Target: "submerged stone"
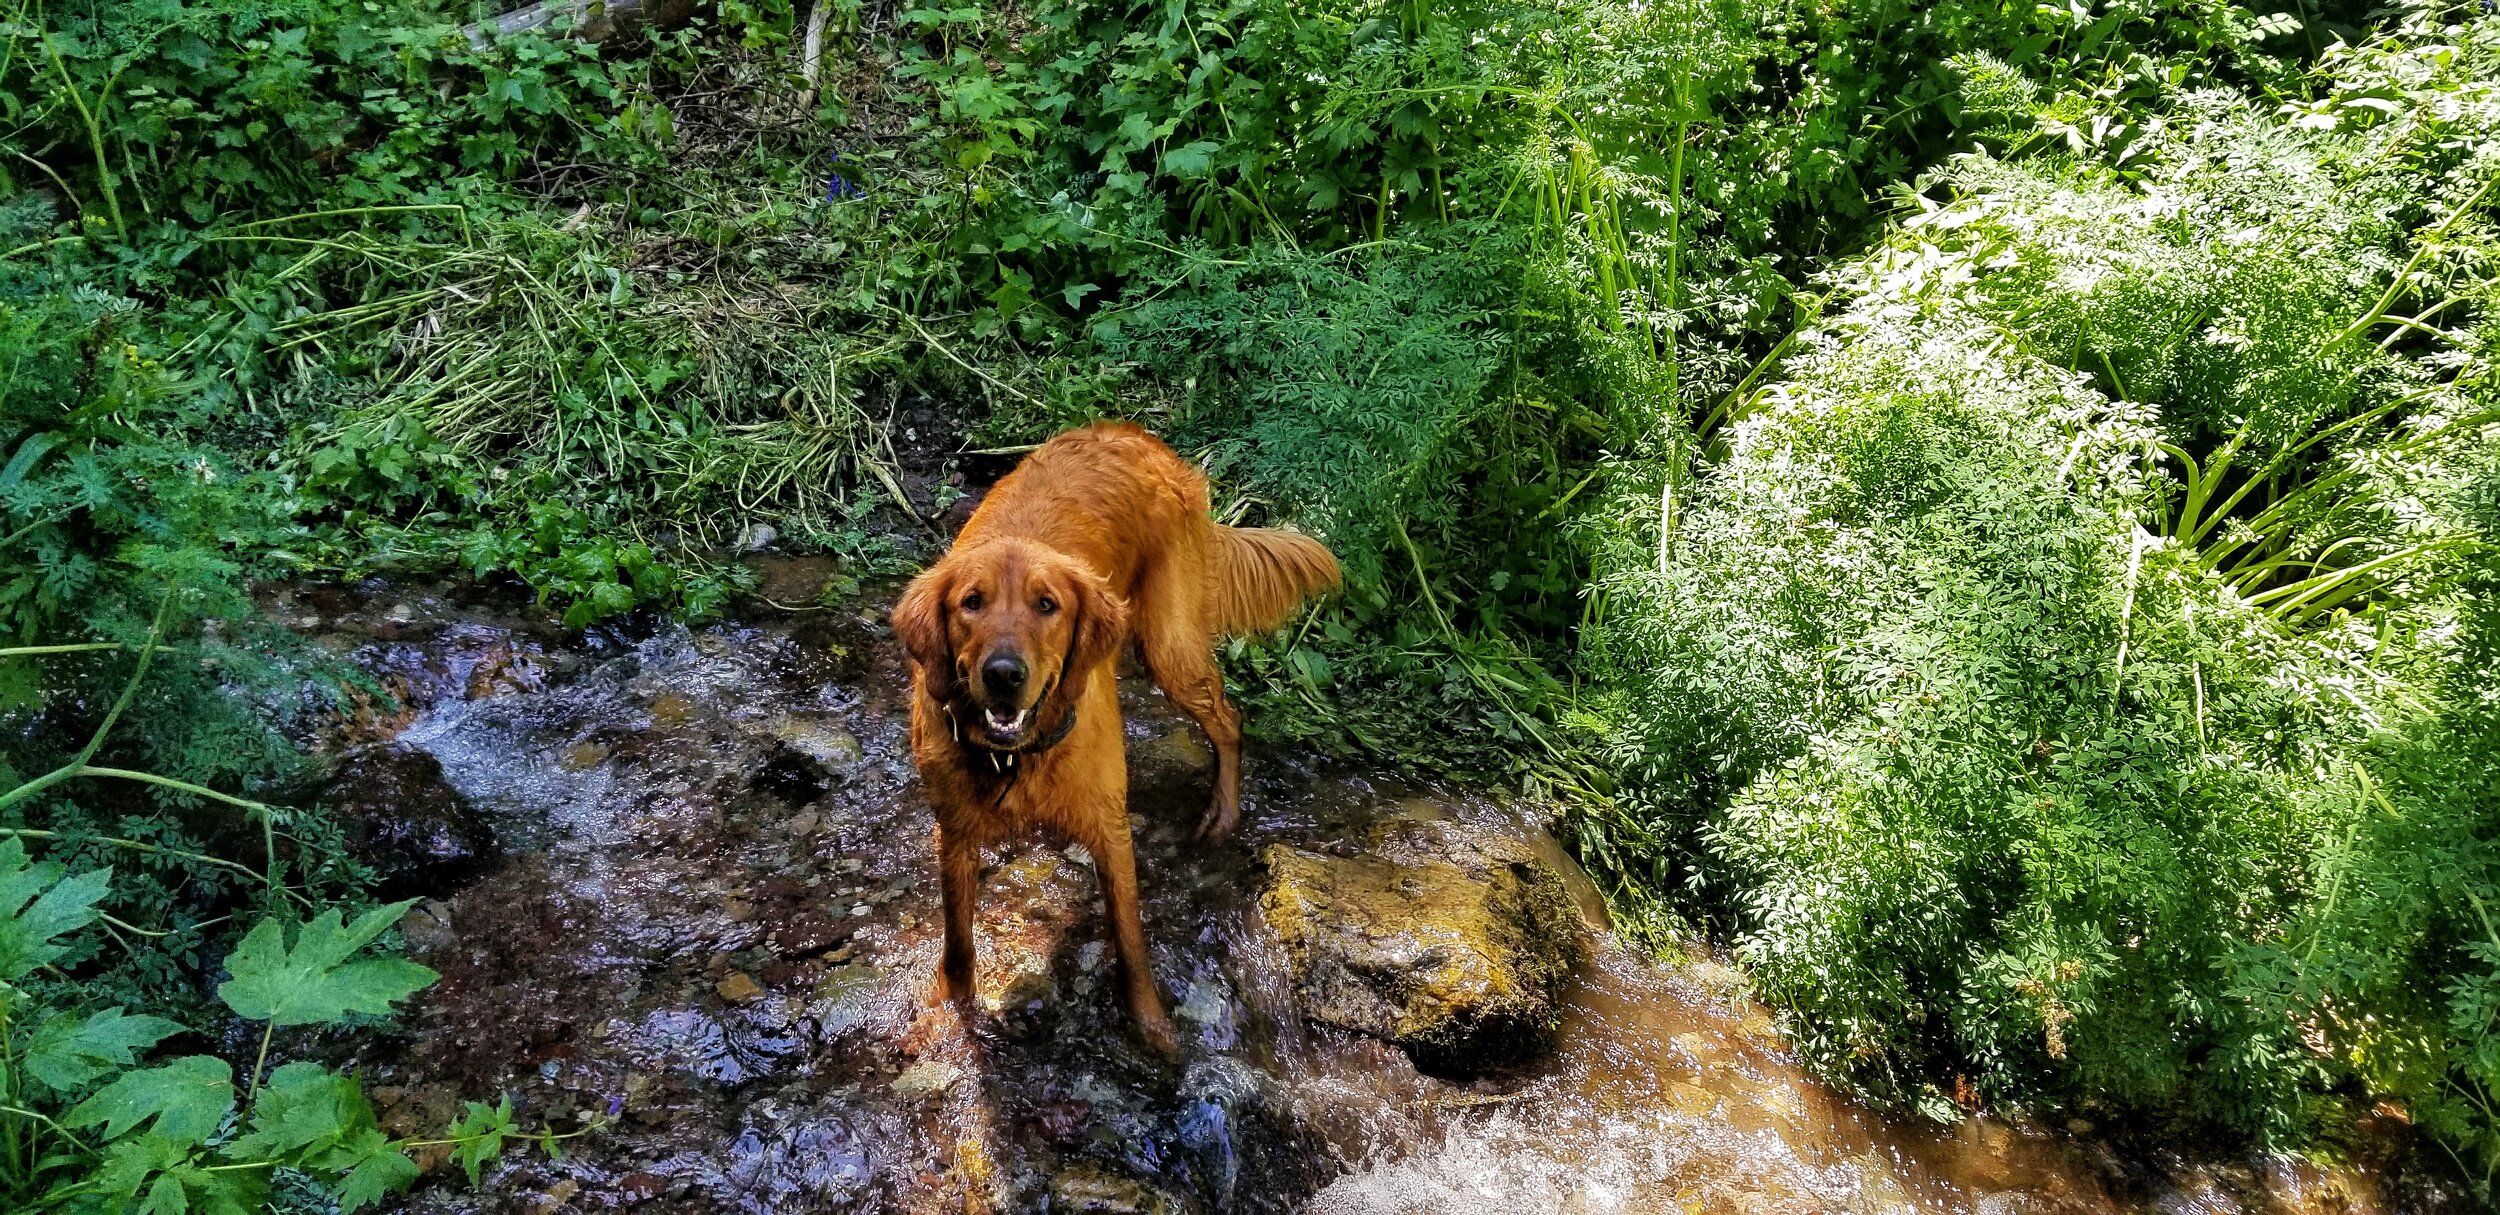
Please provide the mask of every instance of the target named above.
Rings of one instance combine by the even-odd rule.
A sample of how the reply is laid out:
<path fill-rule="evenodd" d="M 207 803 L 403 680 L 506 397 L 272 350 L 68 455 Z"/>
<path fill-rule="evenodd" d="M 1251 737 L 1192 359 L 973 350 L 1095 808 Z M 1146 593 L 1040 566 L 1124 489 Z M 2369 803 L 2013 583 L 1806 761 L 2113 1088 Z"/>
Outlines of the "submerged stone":
<path fill-rule="evenodd" d="M 440 762 L 429 753 L 394 743 L 351 750 L 339 763 L 319 800 L 339 827 L 351 854 L 375 870 L 386 898 L 443 893 L 475 874 L 496 855 L 493 831 L 467 800 L 446 781 Z"/>
<path fill-rule="evenodd" d="M 1079 1163 L 1058 1172 L 1049 1183 L 1050 1211 L 1055 1215 L 1061 1212 L 1080 1212 L 1089 1215 L 1179 1215 L 1192 1209 L 1186 1202 L 1136 1179 L 1119 1175 L 1089 1163 Z"/>
<path fill-rule="evenodd" d="M 1576 907 L 1559 875 L 1525 850 L 1498 842 L 1489 847 L 1464 842 L 1439 829 L 1395 829 L 1352 857 L 1331 856 L 1280 845 L 1266 850 L 1267 881 L 1259 905 L 1285 951 L 1302 1011 L 1311 1019 L 1392 1041 L 1428 1071 L 1465 1073 L 1524 1059 L 1551 1045 L 1556 1017 L 1581 950 Z"/>
<path fill-rule="evenodd" d="M 777 722 L 771 731 L 776 743 L 750 781 L 752 789 L 802 807 L 825 795 L 844 773 L 857 765 L 863 753 L 857 738 L 837 725 L 793 717 Z"/>

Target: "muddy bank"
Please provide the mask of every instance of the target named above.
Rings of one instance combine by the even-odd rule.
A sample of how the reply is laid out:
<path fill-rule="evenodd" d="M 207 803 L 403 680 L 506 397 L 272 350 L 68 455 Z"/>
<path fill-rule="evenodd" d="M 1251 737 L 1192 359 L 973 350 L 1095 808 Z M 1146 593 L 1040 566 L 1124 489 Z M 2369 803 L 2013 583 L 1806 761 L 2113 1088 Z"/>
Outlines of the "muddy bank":
<path fill-rule="evenodd" d="M 1140 680 L 1126 685 L 1135 826 L 1155 967 L 1186 1041 L 1177 1064 L 1150 1057 L 1125 1030 L 1088 858 L 1034 841 L 994 853 L 981 907 L 980 1012 L 968 1025 L 928 1004 L 940 928 L 928 833 L 903 741 L 905 674 L 873 611 L 795 613 L 696 628 L 597 629 L 574 638 L 490 592 L 374 589 L 289 593 L 271 607 L 401 691 L 408 711 L 368 717 L 332 745 L 424 756 L 441 786 L 393 796 L 457 806 L 489 834 L 406 923 L 410 952 L 445 976 L 362 1061 L 394 1131 L 438 1128 L 460 1099 L 511 1092 L 525 1123 L 569 1127 L 613 1111 L 616 1121 L 554 1162 L 532 1155 L 491 1170 L 482 1189 L 427 1181 L 405 1210 L 922 1211 L 2429 1211 L 2455 1206 L 2399 1170 L 2189 1158 L 2086 1131 L 1969 1120 L 1953 1128 L 1868 1113 L 1812 1084 L 1732 970 L 1706 962 L 1668 971 L 1592 935 L 1550 1055 L 1477 1079 L 1426 1076 L 1394 1045 L 1304 1017 L 1284 953 L 1258 912 L 1266 849 L 1334 857 L 1400 823 L 1562 860 L 1527 809 L 1254 752 L 1243 831 L 1220 847 L 1192 841 L 1210 761 L 1195 733 Z"/>

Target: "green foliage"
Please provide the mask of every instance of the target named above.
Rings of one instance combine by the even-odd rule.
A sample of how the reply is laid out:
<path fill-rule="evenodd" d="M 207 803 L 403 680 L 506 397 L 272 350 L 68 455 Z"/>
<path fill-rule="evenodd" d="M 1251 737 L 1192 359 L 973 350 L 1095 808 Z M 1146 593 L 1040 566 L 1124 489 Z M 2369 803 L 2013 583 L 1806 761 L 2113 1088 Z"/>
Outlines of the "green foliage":
<path fill-rule="evenodd" d="M 2316 106 L 2197 94 L 2146 115 L 2124 153 L 2058 141 L 2013 161 L 1975 153 L 1921 184 L 1886 243 L 1833 273 L 1834 313 L 1798 343 L 1776 382 L 1732 401 L 1713 462 L 1691 481 L 1628 480 L 1600 531 L 1606 616 L 1588 640 L 1621 796 L 1584 822 L 1586 850 L 1634 882 L 1687 887 L 1723 923 L 1818 1065 L 1876 1097 L 1941 1107 L 1943 1077 L 1964 1074 L 1993 1102 L 2074 1101 L 2190 1115 L 2290 1141 L 2333 1131 L 2334 1112 L 2312 1095 L 2353 1084 L 2407 1101 L 2454 1143 L 2493 1163 L 2483 919 L 2493 808 L 2456 747 L 2479 728 L 2493 667 L 2472 649 L 2491 557 L 2484 502 L 2500 429 L 2480 325 L 2490 293 L 2491 182 L 2500 27 L 2481 17 L 2461 28 L 2424 24 L 2323 61 Z M 1980 79 L 1993 113 L 2045 105 L 1996 73 Z"/>
<path fill-rule="evenodd" d="M 188 1056 L 151 1069 L 124 1071 L 70 1111 L 63 1123 L 73 1129 L 101 1125 L 105 1139 L 118 1139 L 153 1121 L 153 1136 L 173 1146 L 192 1146 L 204 1141 L 221 1127 L 235 1104 L 232 1069 L 224 1060 L 209 1056 Z"/>
<path fill-rule="evenodd" d="M 681 337 L 660 342 L 618 331 L 614 312 L 633 297 L 630 275 L 516 207 L 505 183 L 551 157 L 589 159 L 630 177 L 653 168 L 676 135 L 653 82 L 693 68 L 692 42 L 664 40 L 644 56 L 609 59 L 559 26 L 480 46 L 434 9 L 379 16 L 338 0 L 178 7 L 144 1 L 24 10 L 1 28 L 0 99 L 26 116 L 4 143 L 0 341 L 10 341 L 8 409 L 25 410 L 5 491 L 34 566 L 0 590 L 21 631 L 46 630 L 113 571 L 115 532 L 134 527 L 193 560 L 185 580 L 198 587 L 277 561 L 345 573 L 384 564 L 445 566 L 492 550 L 508 556 L 507 570 L 602 616 L 650 601 L 700 612 L 718 602 L 720 579 L 701 564 L 644 574 L 555 561 L 542 542 L 463 551 L 434 534 L 453 512 L 500 537 L 543 530 L 522 494 L 546 492 L 546 476 L 508 487 L 509 438 L 544 448 L 538 461 L 585 510 L 563 537 L 583 541 L 618 532 L 617 510 L 654 497 L 577 490 L 636 485 L 651 472 L 718 478 L 667 497 L 666 509 L 820 499 L 852 437 L 851 415 L 837 406 L 751 426 L 756 410 L 665 409 L 660 396 L 690 371 L 726 388 Z M 104 450 L 44 427 L 62 415 L 103 428 Z M 619 464 L 625 450 L 672 438 L 676 451 Z M 535 352 L 509 344 L 514 321 L 534 326 Z M 401 326 L 418 319 L 445 342 L 409 341 Z M 484 400 L 512 412 L 458 424 Z M 683 314 L 645 312 L 646 325 L 677 325 Z M 136 301 L 171 296 L 161 316 Z M 311 417 L 288 408 L 318 398 Z"/>
<path fill-rule="evenodd" d="M 481 1102 L 467 1102 L 447 1133 L 449 1137 L 461 1140 L 453 1158 L 463 1169 L 472 1184 L 478 1182 L 480 1165 L 497 1157 L 506 1138 L 518 1134 L 510 1098 L 507 1094 L 499 1103 L 491 1107 Z"/>
<path fill-rule="evenodd" d="M 226 963 L 232 977 L 217 988 L 220 998 L 240 1016 L 284 1026 L 332 1022 L 350 1013 L 383 1014 L 398 1000 L 432 983 L 436 976 L 427 968 L 399 959 L 349 960 L 415 905 L 413 900 L 371 909 L 345 925 L 337 908 L 321 912 L 302 925 L 291 948 L 283 925 L 266 919 L 247 934 Z"/>
<path fill-rule="evenodd" d="M 1499 288 L 1499 251 L 1481 248 L 1461 253 L 1392 253 L 1370 259 L 1326 259 L 1269 251 L 1243 264 L 1201 264 L 1137 289 L 1141 299 L 1095 329 L 1109 356 L 1141 365 L 1158 381 L 1192 386 L 1163 425 L 1174 442 L 1208 452 L 1210 472 L 1241 493 L 1274 504 L 1292 504 L 1271 513 L 1305 520 L 1336 546 L 1357 583 L 1377 584 L 1394 552 L 1398 526 L 1446 525 L 1458 504 L 1451 457 L 1458 433 L 1479 409 L 1504 354 L 1499 335 L 1486 329 Z"/>
<path fill-rule="evenodd" d="M 2383 38 L 2332 10 L 2175 0 L 2092 5 L 1179 1 L 904 4 L 884 26 L 836 3 L 822 61 L 799 64 L 781 4 L 592 45 L 563 29 L 472 39 L 438 3 L 384 13 L 344 0 L 84 0 L 11 9 L 0 34 L 0 615 L 17 638 L 86 648 L 4 659 L 5 763 L 0 828 L 60 840 L 50 890 L 117 852 L 113 910 L 171 934 L 164 949 L 118 953 L 77 932 L 8 943 L 72 975 L 21 1042 L 28 1085 L 109 1106 L 95 1184 L 129 1205 L 250 1204 L 266 1174 L 206 1163 L 227 1150 L 303 1163 L 352 1208 L 403 1184 L 405 1162 L 337 1078 L 281 1066 L 238 1116 L 178 1143 L 146 1101 L 232 1088 L 138 1066 L 196 994 L 213 920 L 256 921 L 221 992 L 271 1027 L 379 1013 L 420 976 L 359 954 L 388 919 L 311 911 L 356 886 L 316 817 L 278 807 L 296 763 L 282 727 L 336 698 L 339 678 L 252 617 L 250 580 L 445 569 L 525 581 L 573 627 L 634 609 L 710 612 L 747 585 L 723 549 L 758 525 L 844 560 L 847 586 L 909 566 L 930 498 L 904 469 L 957 420 L 1000 447 L 1105 411 L 1147 420 L 1215 473 L 1222 517 L 1314 529 L 1346 560 L 1349 594 L 1226 659 L 1268 737 L 1580 794 L 1583 849 L 1628 909 L 1679 907 L 1728 928 L 1822 1066 L 1875 1094 L 1917 1100 L 1958 1069 L 1992 1098 L 2194 1110 L 2289 1138 L 2335 1084 L 2399 1096 L 2453 1144 L 2492 1143 L 2486 803 L 2480 653 L 2492 393 L 2480 330 L 2491 300 L 2491 22 L 2406 9 Z M 508 1108 L 473 1104 L 451 1134 L 471 1174 L 516 1131 Z M 260 870 L 211 854 L 235 829 L 262 838 Z"/>
<path fill-rule="evenodd" d="M 0 982 L 15 981 L 59 958 L 68 948 L 56 939 L 95 920 L 94 905 L 109 890 L 110 871 L 99 871 L 64 880 L 64 867 L 54 863 L 29 864 L 22 844 L 12 838 L 0 844 L 0 913 L 8 917 L 0 922 Z"/>
<path fill-rule="evenodd" d="M 37 1028 L 27 1043 L 23 1063 L 28 1076 L 57 1092 L 76 1090 L 101 1075 L 131 1067 L 135 1053 L 182 1029 L 177 1023 L 156 1016 L 128 1016 L 115 1007 L 82 1017 L 64 1013 L 48 1019 Z"/>
<path fill-rule="evenodd" d="M 331 0 L 253 0 L 244 4 L 182 5 L 160 0 L 103 0 L 88 4 L 25 5 L 12 10 L 12 50 L 0 86 L 34 121 L 11 135 L 12 146 L 33 151 L 65 145 L 88 154 L 52 181 L 78 201 L 91 233 L 102 227 L 125 238 L 155 223 L 194 223 L 307 210 L 438 201 L 457 186 L 441 170 L 508 178 L 548 156 L 634 156 L 647 147 L 646 131 L 667 126 L 668 112 L 647 99 L 637 62 L 603 62 L 594 48 L 553 31 L 518 35 L 498 46 L 476 47 L 440 4 L 382 12 Z M 0 193 L 17 194 L 29 164 L 22 160 L 0 171 Z M 464 81 L 446 96 L 443 78 Z"/>
<path fill-rule="evenodd" d="M 106 871 L 70 874 L 54 862 L 31 862 L 20 839 L 0 841 L 0 938 L 22 943 L 0 985 L 0 1196 L 12 1211 L 257 1211 L 265 1207 L 274 1170 L 291 1169 L 318 1180 L 341 1211 L 357 1211 L 407 1187 L 420 1175 L 408 1142 L 384 1135 L 357 1080 L 317 1063 L 288 1062 L 239 1092 L 233 1066 L 214 1055 L 187 1055 L 140 1067 L 147 1050 L 189 1030 L 172 1021 L 110 1008 L 88 1012 L 58 1002 L 71 990 L 54 982 L 20 986 L 42 962 L 67 955 L 73 943 L 60 939 L 92 924 L 112 882 Z M 353 1014 L 382 1015 L 435 978 L 431 971 L 399 959 L 357 957 L 408 909 L 403 904 L 369 910 L 344 927 L 339 909 L 325 909 L 297 928 L 291 949 L 283 920 L 263 918 L 224 963 L 233 977 L 219 992 L 238 1016 L 276 1026 L 334 1024 Z M 506 1099 L 494 1117 L 476 1102 L 431 1145 L 450 1145 L 471 1179 L 515 1137 L 553 1149 L 558 1136 L 520 1134 Z"/>

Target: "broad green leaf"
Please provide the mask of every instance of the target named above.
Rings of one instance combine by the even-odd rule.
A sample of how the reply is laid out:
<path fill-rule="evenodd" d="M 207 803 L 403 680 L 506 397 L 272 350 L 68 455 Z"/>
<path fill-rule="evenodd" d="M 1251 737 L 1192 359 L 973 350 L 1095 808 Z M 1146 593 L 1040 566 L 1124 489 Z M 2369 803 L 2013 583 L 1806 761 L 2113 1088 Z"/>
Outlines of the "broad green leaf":
<path fill-rule="evenodd" d="M 130 1068 L 139 1052 L 184 1028 L 175 1022 L 152 1016 L 125 1016 L 118 1007 L 80 1018 L 73 1014 L 59 1014 L 45 1021 L 28 1040 L 23 1062 L 27 1074 L 60 1093 L 70 1091 L 108 1072 Z"/>
<path fill-rule="evenodd" d="M 123 1199 L 122 1203 L 110 1204 L 116 1207 L 135 1202 L 148 1190 L 151 1178 L 186 1164 L 191 1156 L 189 1148 L 149 1133 L 109 1145 L 90 1183 L 103 1196 Z"/>
<path fill-rule="evenodd" d="M 63 1121 L 73 1128 L 104 1123 L 106 1139 L 120 1139 L 154 1117 L 154 1136 L 178 1146 L 199 1143 L 215 1131 L 235 1102 L 231 1068 L 222 1060 L 211 1056 L 188 1056 L 153 1069 L 125 1073 L 71 1110 Z"/>
<path fill-rule="evenodd" d="M 92 906 L 109 892 L 110 868 L 63 878 L 64 867 L 54 862 L 30 863 L 21 840 L 11 837 L 0 841 L 0 981 L 15 980 L 60 956 L 67 948 L 52 939 L 90 923 L 96 916 Z"/>
<path fill-rule="evenodd" d="M 90 1181 L 89 1198 L 103 1201 L 84 1203 L 73 1209 L 88 1210 L 186 1213 L 190 1215 L 258 1215 L 268 1200 L 268 1169 L 211 1169 L 198 1164 L 192 1149 L 149 1133 L 110 1144 Z"/>
<path fill-rule="evenodd" d="M 350 958 L 394 923 L 415 903 L 410 900 L 371 910 L 343 927 L 341 911 L 328 908 L 301 926 L 290 949 L 284 925 L 274 918 L 261 920 L 225 961 L 233 977 L 219 986 L 220 998 L 245 1018 L 294 1025 L 332 1022 L 349 1013 L 388 1014 L 393 1003 L 432 983 L 439 976 L 427 967 L 395 957 L 350 962 Z"/>
<path fill-rule="evenodd" d="M 141 1206 L 142 1215 L 186 1215 L 189 1203 L 181 1181 L 173 1172 L 159 1175 L 151 1186 L 145 1202 Z"/>
<path fill-rule="evenodd" d="M 1222 150 L 1222 145 L 1213 141 L 1195 141 L 1166 153 L 1163 159 L 1163 170 L 1181 178 L 1204 177 L 1215 154 Z"/>
<path fill-rule="evenodd" d="M 294 1062 L 273 1071 L 253 1107 L 250 1132 L 225 1147 L 225 1155 L 236 1161 L 271 1160 L 318 1167 L 322 1156 L 376 1122 L 357 1081 L 313 1062 Z"/>
<path fill-rule="evenodd" d="M 367 1128 L 349 1142 L 341 1145 L 338 1154 L 346 1158 L 329 1167 L 345 1169 L 345 1174 L 335 1191 L 342 1215 L 349 1215 L 389 1194 L 406 1189 L 420 1175 L 416 1164 L 376 1128 Z"/>
<path fill-rule="evenodd" d="M 225 1147 L 225 1155 L 237 1163 L 272 1162 L 302 1169 L 334 1180 L 341 1212 L 352 1212 L 406 1186 L 418 1176 L 418 1169 L 377 1126 L 374 1114 L 357 1080 L 314 1063 L 296 1062 L 281 1067 L 271 1074 L 253 1110 L 250 1132 Z"/>

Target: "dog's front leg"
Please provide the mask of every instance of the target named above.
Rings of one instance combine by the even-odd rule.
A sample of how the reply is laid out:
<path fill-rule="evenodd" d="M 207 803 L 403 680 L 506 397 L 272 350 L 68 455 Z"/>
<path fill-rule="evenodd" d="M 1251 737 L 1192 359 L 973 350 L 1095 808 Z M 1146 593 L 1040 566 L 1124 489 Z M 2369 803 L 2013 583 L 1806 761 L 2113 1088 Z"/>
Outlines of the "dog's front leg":
<path fill-rule="evenodd" d="M 1100 814 L 1091 817 L 1094 838 L 1079 840 L 1094 858 L 1110 918 L 1126 1003 L 1142 1038 L 1151 1048 L 1168 1057 L 1178 1054 L 1178 1038 L 1164 1010 L 1151 965 L 1142 925 L 1141 900 L 1134 867 L 1132 844 L 1123 798 L 1111 802 Z"/>
<path fill-rule="evenodd" d="M 978 843 L 968 832 L 950 830 L 941 822 L 936 837 L 942 898 L 945 916 L 943 946 L 939 971 L 938 993 L 941 1000 L 968 1000 L 974 995 L 975 951 L 974 903 L 979 881 Z"/>

